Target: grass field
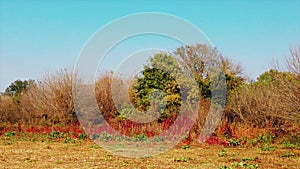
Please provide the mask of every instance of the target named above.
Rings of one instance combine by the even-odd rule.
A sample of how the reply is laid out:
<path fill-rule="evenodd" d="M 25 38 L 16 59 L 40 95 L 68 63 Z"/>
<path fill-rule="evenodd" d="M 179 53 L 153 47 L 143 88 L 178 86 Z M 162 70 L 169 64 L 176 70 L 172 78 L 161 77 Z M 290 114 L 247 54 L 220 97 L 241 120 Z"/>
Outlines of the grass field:
<path fill-rule="evenodd" d="M 89 139 L 82 140 L 74 139 L 68 141 L 57 139 L 56 140 L 50 139 L 45 140 L 40 138 L 31 137 L 9 136 L 0 136 L 0 168 L 86 168 L 136 168 L 143 169 L 166 168 L 172 169 L 189 168 L 203 169 L 207 168 L 211 169 L 242 168 L 263 168 L 261 169 L 275 168 L 295 169 L 300 167 L 300 148 L 285 147 L 279 144 L 270 144 L 264 147 L 258 146 L 226 146 L 202 144 L 192 144 L 188 146 L 178 145 L 172 149 L 162 154 L 156 156 L 137 159 L 126 158 L 112 155 L 101 148 Z"/>

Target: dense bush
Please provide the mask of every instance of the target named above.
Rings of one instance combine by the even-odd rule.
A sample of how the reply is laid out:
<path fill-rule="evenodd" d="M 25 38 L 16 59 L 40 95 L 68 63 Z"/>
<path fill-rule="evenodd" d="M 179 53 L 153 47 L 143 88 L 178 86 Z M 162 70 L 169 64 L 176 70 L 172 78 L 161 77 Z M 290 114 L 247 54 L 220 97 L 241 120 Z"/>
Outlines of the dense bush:
<path fill-rule="evenodd" d="M 1 96 L 0 94 L 0 122 L 3 123 L 8 122 L 12 123 L 21 122 L 24 117 L 20 113 L 20 111 L 18 105 L 12 98 L 12 96 Z"/>
<path fill-rule="evenodd" d="M 118 97 L 123 101 L 125 99 L 121 99 L 127 93 L 123 93 L 124 91 L 122 88 L 123 81 L 118 78 L 117 75 L 113 75 L 115 74 L 111 72 L 107 73 L 109 72 L 106 73 L 101 75 L 97 81 L 95 85 L 95 88 L 96 98 L 100 112 L 101 112 L 105 119 L 109 119 L 116 118 L 118 110 L 117 111 L 117 106 L 118 106 L 123 103 L 118 102 L 116 106 L 115 102 L 113 95 Z M 118 90 L 113 90 L 113 84 L 117 89 Z"/>
<path fill-rule="evenodd" d="M 284 125 L 288 125 L 299 124 L 300 120 L 300 80 L 299 75 L 288 72 L 282 72 L 275 70 L 271 70 L 264 73 L 259 77 L 257 81 L 243 86 L 237 89 L 230 95 L 229 100 L 228 109 L 234 113 L 238 115 L 242 122 L 250 125 L 254 124 L 260 127 L 265 127 L 269 126 L 272 127 Z"/>
<path fill-rule="evenodd" d="M 24 116 L 28 123 L 34 124 L 42 122 L 46 124 L 55 123 L 60 123 L 64 124 L 76 121 L 76 117 L 74 113 L 74 108 L 72 94 L 72 74 L 66 70 L 62 70 L 54 74 L 44 76 L 42 80 L 37 82 L 28 89 L 22 96 L 20 100 L 20 107 L 22 115 Z"/>

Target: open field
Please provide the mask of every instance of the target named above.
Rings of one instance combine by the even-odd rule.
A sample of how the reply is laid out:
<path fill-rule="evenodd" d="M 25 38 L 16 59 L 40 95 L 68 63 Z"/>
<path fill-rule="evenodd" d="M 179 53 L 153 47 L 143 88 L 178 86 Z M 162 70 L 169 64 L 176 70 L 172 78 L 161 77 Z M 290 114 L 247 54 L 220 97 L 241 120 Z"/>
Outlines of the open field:
<path fill-rule="evenodd" d="M 0 98 L 0 168 L 143 168 L 192 168 L 229 169 L 248 168 L 253 169 L 284 168 L 288 169 L 299 168 L 300 163 L 300 47 L 291 50 L 287 60 L 288 71 L 282 71 L 275 68 L 263 73 L 254 81 L 243 75 L 241 66 L 222 56 L 216 48 L 201 44 L 183 46 L 170 53 L 158 52 L 151 57 L 140 74 L 134 77 L 125 77 L 111 71 L 99 74 L 93 85 L 77 78 L 78 73 L 64 69 L 56 73 L 47 75 L 39 81 L 29 80 L 16 80 L 8 87 Z M 114 155 L 103 150 L 107 147 L 116 154 L 133 157 L 143 157 L 139 159 L 126 158 Z M 170 150 L 168 146 L 180 142 L 176 147 Z M 100 147 L 91 141 L 106 143 Z M 198 145 L 197 140 L 203 140 L 205 144 Z M 216 68 L 223 71 L 210 72 Z M 153 157 L 149 155 L 165 152 Z"/>
<path fill-rule="evenodd" d="M 143 169 L 158 168 L 203 168 L 216 169 L 229 167 L 233 168 L 283 168 L 290 169 L 300 167 L 300 149 L 296 148 L 285 148 L 281 145 L 273 144 L 263 149 L 258 146 L 253 147 L 241 146 L 226 146 L 202 144 L 203 145 L 192 144 L 188 147 L 181 147 L 180 145 L 164 153 L 157 156 L 138 159 L 133 159 L 115 156 L 105 151 L 90 140 L 75 140 L 71 142 L 67 142 L 60 140 L 44 140 L 25 137 L 12 137 L 0 136 L 0 168 L 104 168 L 139 168 Z"/>

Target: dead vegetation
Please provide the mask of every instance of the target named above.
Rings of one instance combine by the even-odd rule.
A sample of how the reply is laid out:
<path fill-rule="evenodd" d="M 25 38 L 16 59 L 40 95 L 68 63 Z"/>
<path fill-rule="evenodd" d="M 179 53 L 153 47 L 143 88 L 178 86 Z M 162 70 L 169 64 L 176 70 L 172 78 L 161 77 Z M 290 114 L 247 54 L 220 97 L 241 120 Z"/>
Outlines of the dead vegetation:
<path fill-rule="evenodd" d="M 177 168 L 188 169 L 192 168 L 197 169 L 201 168 L 206 169 L 218 169 L 226 166 L 234 169 L 243 168 L 271 168 L 296 169 L 300 164 L 300 150 L 292 149 L 283 149 L 277 148 L 271 151 L 262 151 L 256 148 L 229 147 L 201 145 L 191 145 L 191 147 L 186 149 L 179 147 L 173 149 L 154 157 L 147 157 L 140 159 L 133 159 L 115 156 L 105 151 L 92 142 L 76 143 L 62 143 L 56 142 L 48 143 L 36 141 L 15 141 L 11 144 L 4 144 L 2 137 L 0 143 L 0 148 L 1 152 L 0 159 L 0 164 L 1 168 L 92 168 L 96 169 L 119 168 L 124 168 L 149 169 L 154 168 L 177 169 Z"/>

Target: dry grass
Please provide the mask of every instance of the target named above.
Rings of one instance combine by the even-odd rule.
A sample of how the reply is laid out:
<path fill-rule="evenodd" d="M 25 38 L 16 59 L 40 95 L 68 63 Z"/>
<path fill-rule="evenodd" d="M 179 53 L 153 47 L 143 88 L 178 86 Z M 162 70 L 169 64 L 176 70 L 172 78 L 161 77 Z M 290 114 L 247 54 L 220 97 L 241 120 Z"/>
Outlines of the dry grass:
<path fill-rule="evenodd" d="M 245 167 L 231 166 L 245 160 L 247 164 L 258 165 L 258 168 L 284 168 L 289 169 L 298 168 L 295 166 L 300 166 L 300 149 L 282 149 L 278 146 L 274 151 L 262 151 L 256 147 L 251 148 L 214 146 L 210 146 L 205 144 L 199 145 L 193 145 L 188 149 L 183 149 L 179 146 L 168 151 L 160 155 L 154 157 L 138 159 L 132 159 L 114 156 L 105 151 L 89 140 L 81 143 L 41 142 L 43 141 L 29 141 L 23 138 L 8 139 L 4 137 L 0 137 L 0 168 L 104 168 L 138 168 L 142 169 L 159 168 L 168 168 L 172 169 L 183 168 L 207 168 L 212 169 L 219 168 L 223 166 L 230 166 L 233 168 L 243 168 Z M 281 156 L 287 152 L 291 152 L 295 155 L 292 157 L 283 157 Z M 225 153 L 221 153 L 223 149 Z"/>

